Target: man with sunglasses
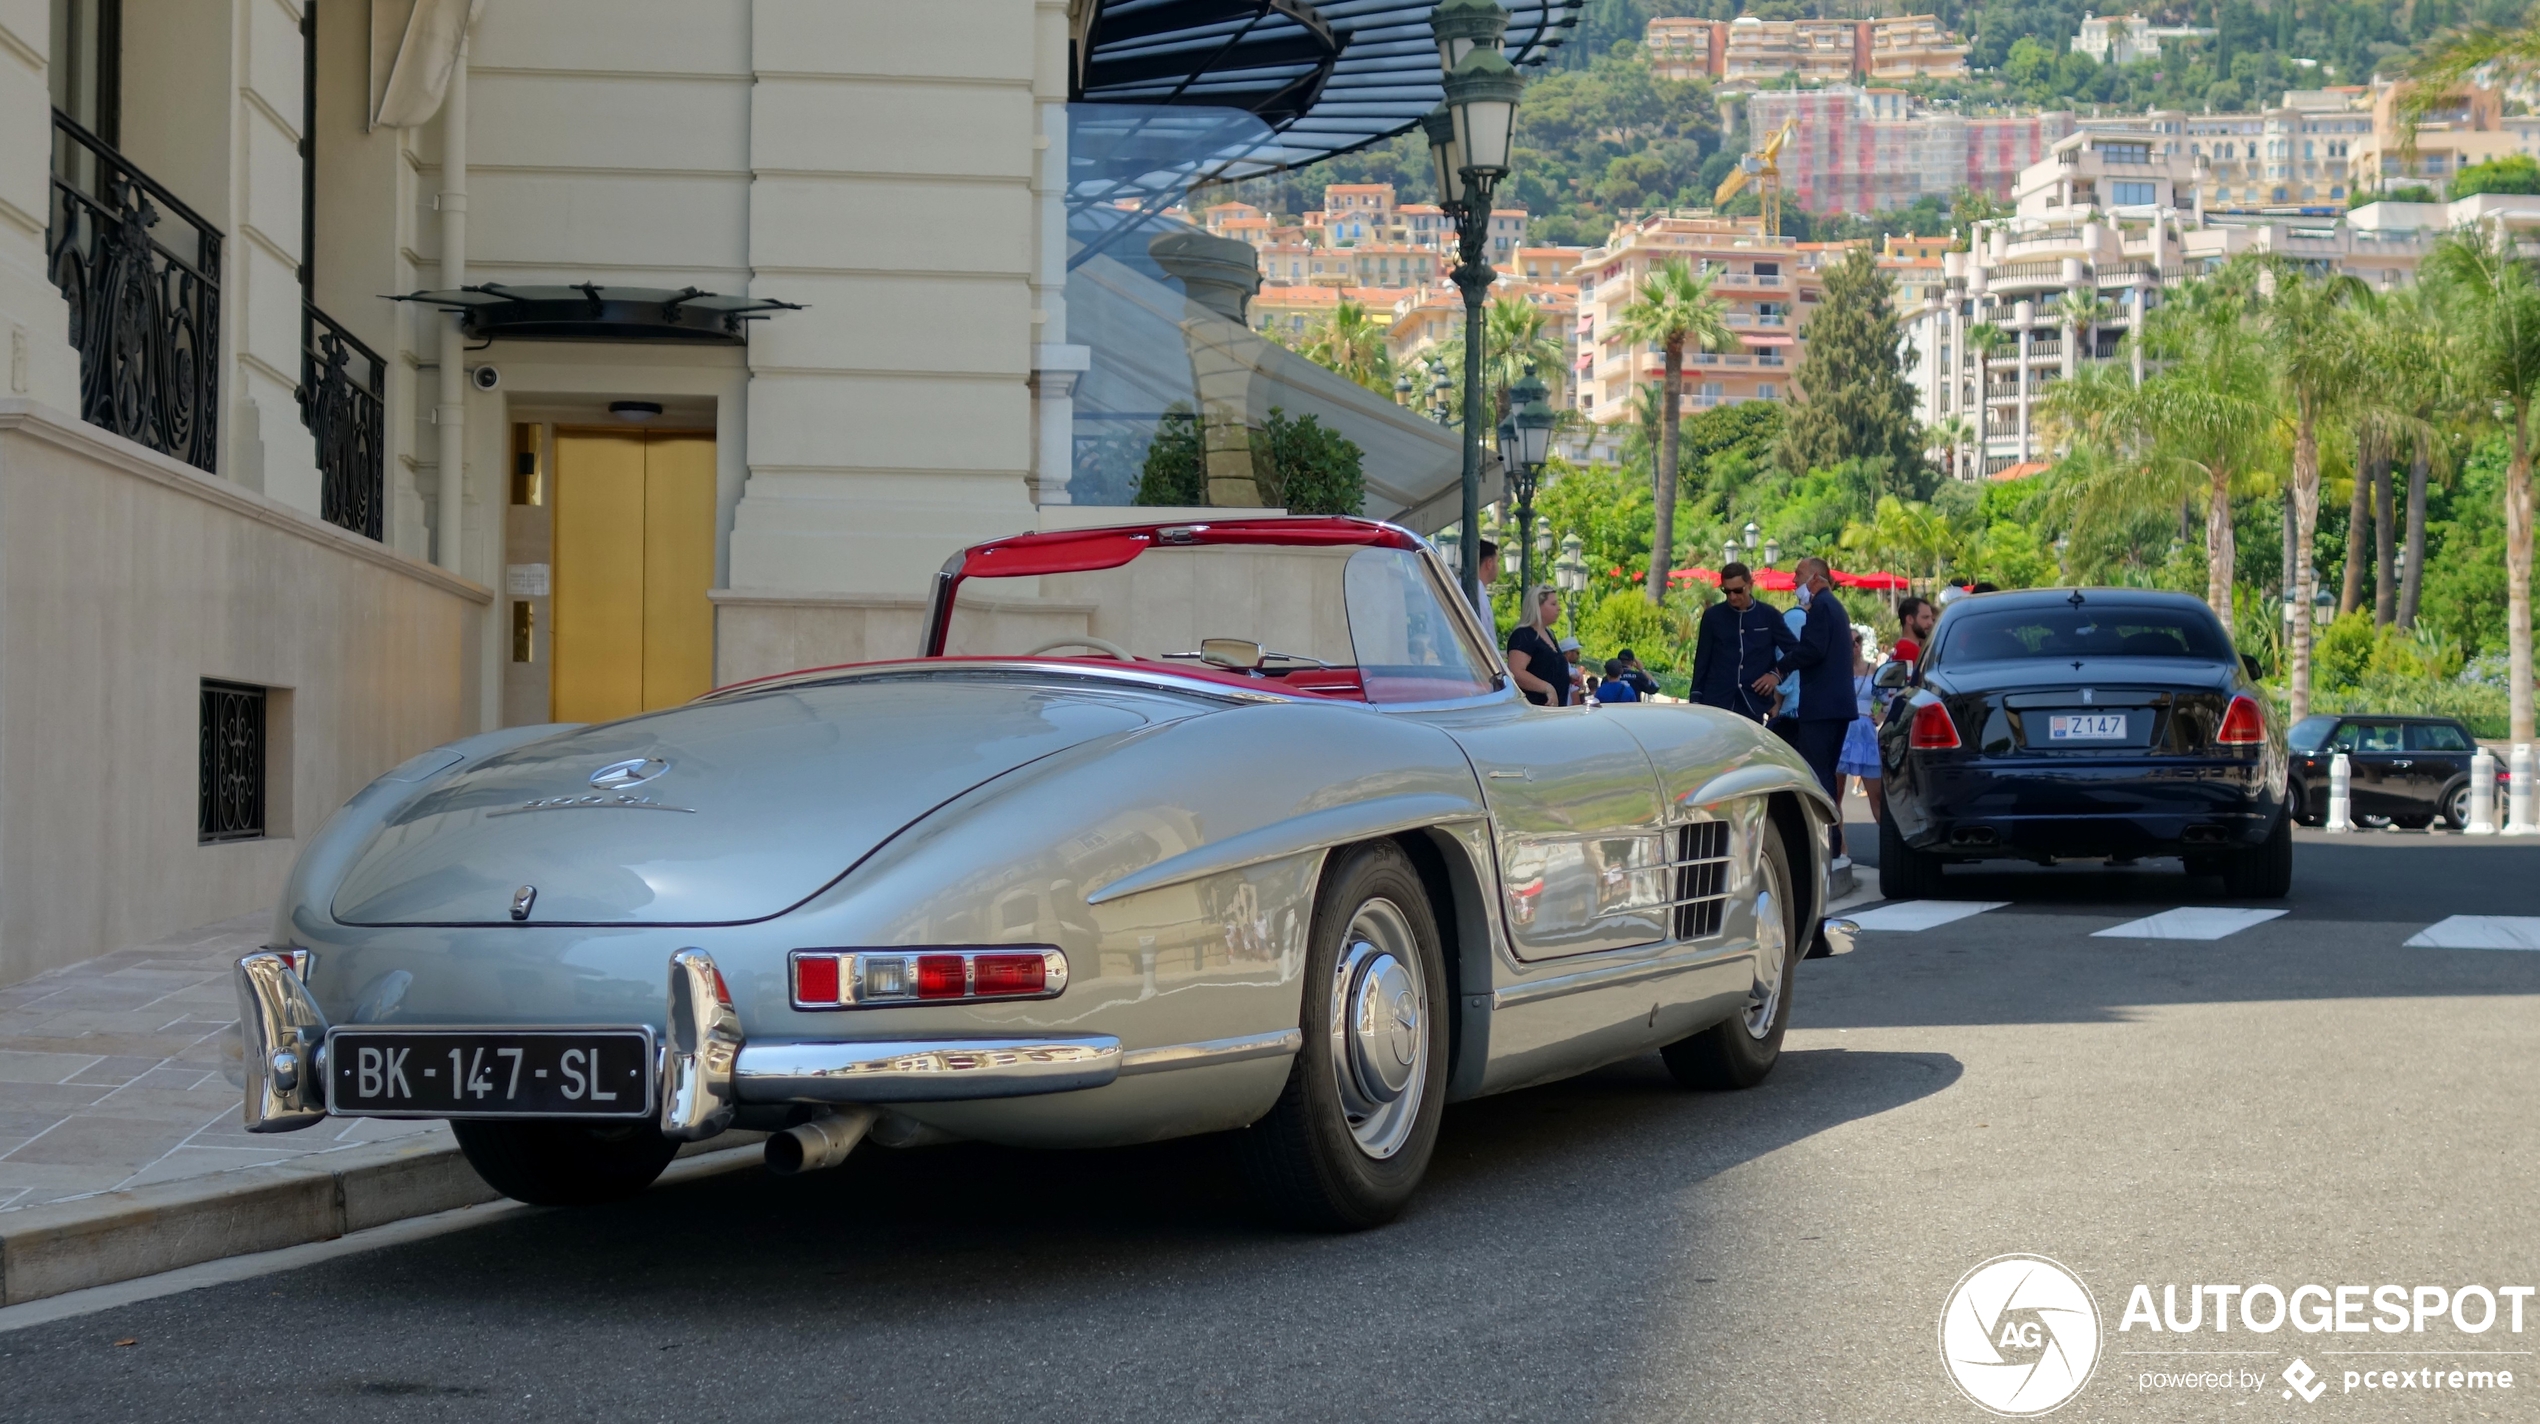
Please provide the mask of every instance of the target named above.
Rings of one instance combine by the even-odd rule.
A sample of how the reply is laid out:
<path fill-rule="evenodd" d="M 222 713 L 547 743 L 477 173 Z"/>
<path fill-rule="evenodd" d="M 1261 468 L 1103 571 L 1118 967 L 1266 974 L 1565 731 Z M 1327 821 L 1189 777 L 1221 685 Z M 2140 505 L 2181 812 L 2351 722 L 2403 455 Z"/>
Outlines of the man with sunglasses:
<path fill-rule="evenodd" d="M 1798 642 L 1777 610 L 1754 599 L 1752 573 L 1743 563 L 1731 562 L 1721 569 L 1722 600 L 1705 609 L 1698 624 L 1691 687 L 1692 700 L 1762 722 L 1770 718 L 1776 701 L 1768 681 L 1785 653 Z"/>

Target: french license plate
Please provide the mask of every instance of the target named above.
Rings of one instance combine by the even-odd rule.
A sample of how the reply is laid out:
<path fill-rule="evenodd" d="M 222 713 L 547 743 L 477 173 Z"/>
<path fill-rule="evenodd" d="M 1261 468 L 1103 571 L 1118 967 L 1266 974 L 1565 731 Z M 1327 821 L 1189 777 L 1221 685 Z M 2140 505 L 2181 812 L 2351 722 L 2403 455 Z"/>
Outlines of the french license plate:
<path fill-rule="evenodd" d="M 2049 741 L 2099 741 L 2122 740 L 2127 736 L 2127 716 L 2123 713 L 2098 714 L 2052 714 L 2049 723 Z"/>
<path fill-rule="evenodd" d="M 653 1107 L 652 1035 L 640 1029 L 513 1031 L 336 1029 L 328 1037 L 329 1110 L 338 1115 L 392 1117 L 635 1117 L 649 1115 Z"/>

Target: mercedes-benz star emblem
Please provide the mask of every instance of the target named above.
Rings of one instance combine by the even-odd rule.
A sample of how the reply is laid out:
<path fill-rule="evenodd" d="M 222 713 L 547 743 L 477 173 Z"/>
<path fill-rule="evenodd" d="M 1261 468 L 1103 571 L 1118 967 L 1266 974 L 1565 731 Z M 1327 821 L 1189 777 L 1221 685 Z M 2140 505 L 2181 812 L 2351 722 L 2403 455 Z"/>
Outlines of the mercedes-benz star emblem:
<path fill-rule="evenodd" d="M 637 758 L 618 762 L 603 767 L 591 774 L 588 780 L 593 787 L 612 790 L 629 788 L 652 780 L 667 772 L 670 764 L 662 758 Z"/>

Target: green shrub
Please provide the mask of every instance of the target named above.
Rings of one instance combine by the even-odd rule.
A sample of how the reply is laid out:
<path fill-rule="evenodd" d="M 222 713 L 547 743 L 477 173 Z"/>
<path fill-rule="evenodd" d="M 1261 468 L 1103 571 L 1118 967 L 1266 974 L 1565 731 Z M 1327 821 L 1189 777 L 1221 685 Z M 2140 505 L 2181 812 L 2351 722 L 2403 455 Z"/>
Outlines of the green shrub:
<path fill-rule="evenodd" d="M 1652 673 L 1689 670 L 1694 621 L 1681 605 L 1652 606 L 1638 591 L 1616 591 L 1581 612 L 1579 637 L 1587 658 L 1600 663 L 1628 647 Z"/>

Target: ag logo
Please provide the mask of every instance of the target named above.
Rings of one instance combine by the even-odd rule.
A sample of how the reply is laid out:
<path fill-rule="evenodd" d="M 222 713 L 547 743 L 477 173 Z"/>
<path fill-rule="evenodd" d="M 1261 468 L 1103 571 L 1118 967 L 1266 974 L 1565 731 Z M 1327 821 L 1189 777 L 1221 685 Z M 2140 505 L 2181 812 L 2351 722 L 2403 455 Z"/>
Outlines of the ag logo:
<path fill-rule="evenodd" d="M 2047 1414 L 2076 1396 L 2093 1374 L 2100 1348 L 2100 1319 L 2092 1296 L 2076 1276 L 2049 1258 L 2015 1253 L 1985 1261 L 1962 1278 L 1950 1295 L 1941 1320 L 1940 1343 L 1944 1365 L 1953 1382 L 1972 1403 L 1999 1416 L 2026 1417 Z"/>

